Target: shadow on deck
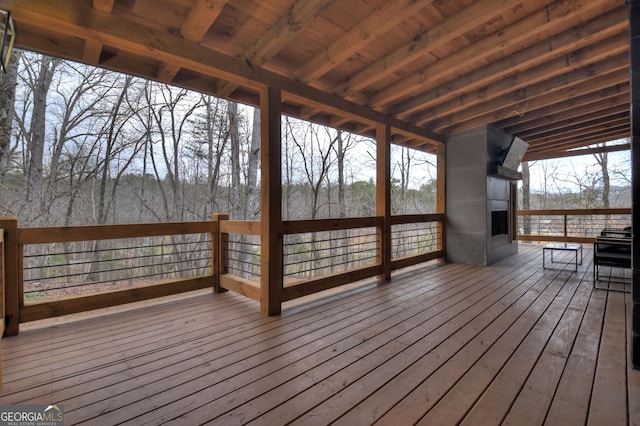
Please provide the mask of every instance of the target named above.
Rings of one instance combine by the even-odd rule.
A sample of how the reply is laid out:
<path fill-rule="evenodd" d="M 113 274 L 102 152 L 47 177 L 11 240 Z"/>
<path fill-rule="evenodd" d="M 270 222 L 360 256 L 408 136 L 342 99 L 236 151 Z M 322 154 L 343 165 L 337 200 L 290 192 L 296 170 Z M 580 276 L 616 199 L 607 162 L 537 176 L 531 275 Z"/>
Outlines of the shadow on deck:
<path fill-rule="evenodd" d="M 3 341 L 4 390 L 0 397 L 0 404 L 57 403 L 64 406 L 66 424 L 169 423 L 190 424 L 332 424 L 470 424 L 638 424 L 640 420 L 640 371 L 630 370 L 628 340 L 631 309 L 631 295 L 592 289 L 591 249 L 585 244 L 584 261 L 575 274 L 566 269 L 543 270 L 541 246 L 520 245 L 521 254 L 489 267 L 434 263 L 395 274 L 389 285 L 370 281 L 340 293 L 318 295 L 286 304 L 280 317 L 263 317 L 256 303 L 233 293 L 216 294 L 201 292 L 192 297 L 31 329 Z"/>

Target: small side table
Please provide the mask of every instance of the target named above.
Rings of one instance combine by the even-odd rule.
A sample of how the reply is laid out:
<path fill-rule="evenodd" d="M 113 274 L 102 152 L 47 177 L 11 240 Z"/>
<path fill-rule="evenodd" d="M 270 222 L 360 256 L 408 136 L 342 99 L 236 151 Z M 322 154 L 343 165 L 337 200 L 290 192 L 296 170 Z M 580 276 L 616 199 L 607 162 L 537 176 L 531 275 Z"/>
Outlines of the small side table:
<path fill-rule="evenodd" d="M 545 262 L 546 258 L 546 252 L 550 250 L 551 263 L 571 264 L 575 263 L 575 268 L 574 272 L 577 272 L 578 268 L 578 264 L 582 265 L 583 257 L 582 248 L 582 244 L 574 243 L 547 243 L 543 248 L 543 269 L 548 269 Z M 554 261 L 554 250 L 563 251 L 573 251 L 575 254 L 575 258 L 574 262 L 558 262 Z M 578 251 L 579 253 L 579 262 L 578 259 Z"/>

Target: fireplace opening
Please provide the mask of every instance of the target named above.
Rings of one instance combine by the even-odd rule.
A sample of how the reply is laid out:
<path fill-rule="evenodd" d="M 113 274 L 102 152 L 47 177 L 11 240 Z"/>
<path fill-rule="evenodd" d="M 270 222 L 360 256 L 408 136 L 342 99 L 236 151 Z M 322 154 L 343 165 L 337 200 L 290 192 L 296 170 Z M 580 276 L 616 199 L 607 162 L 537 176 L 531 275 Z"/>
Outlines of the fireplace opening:
<path fill-rule="evenodd" d="M 508 210 L 495 210 L 491 212 L 491 236 L 509 234 L 509 229 Z"/>

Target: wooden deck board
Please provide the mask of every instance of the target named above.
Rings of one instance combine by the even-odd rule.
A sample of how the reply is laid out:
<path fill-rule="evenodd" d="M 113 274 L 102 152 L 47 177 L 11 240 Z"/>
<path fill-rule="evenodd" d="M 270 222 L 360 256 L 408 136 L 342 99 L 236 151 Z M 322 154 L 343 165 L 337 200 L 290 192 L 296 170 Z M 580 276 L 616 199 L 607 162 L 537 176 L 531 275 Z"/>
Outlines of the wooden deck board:
<path fill-rule="evenodd" d="M 589 246 L 577 274 L 566 271 L 569 266 L 543 271 L 540 246 L 521 245 L 521 253 L 490 267 L 436 263 L 396 274 L 391 283 L 368 282 L 347 292 L 288 303 L 280 316 L 266 318 L 258 313 L 258 304 L 231 293 L 203 295 L 27 331 L 3 341 L 4 388 L 0 404 L 57 403 L 64 405 L 66 424 L 160 424 L 165 422 L 185 424 L 349 424 L 530 424 L 637 424 L 639 419 L 640 371 L 630 370 L 627 344 L 630 295 L 592 289 Z"/>

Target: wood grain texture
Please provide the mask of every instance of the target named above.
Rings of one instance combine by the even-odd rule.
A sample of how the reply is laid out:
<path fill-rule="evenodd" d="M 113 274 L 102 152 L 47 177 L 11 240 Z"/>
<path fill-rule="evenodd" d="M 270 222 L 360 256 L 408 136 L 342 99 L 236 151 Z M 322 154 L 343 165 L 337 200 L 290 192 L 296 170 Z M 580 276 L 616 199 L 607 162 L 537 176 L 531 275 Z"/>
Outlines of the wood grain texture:
<path fill-rule="evenodd" d="M 270 317 L 259 314 L 256 302 L 234 293 L 200 293 L 191 297 L 61 323 L 53 327 L 33 328 L 2 342 L 4 385 L 0 398 L 3 405 L 49 400 L 64 404 L 67 423 L 130 423 L 296 424 L 305 425 L 402 424 L 406 421 L 427 424 L 636 424 L 639 420 L 637 397 L 640 391 L 640 372 L 629 368 L 626 345 L 629 296 L 591 289 L 590 249 L 577 274 L 562 270 L 543 270 L 541 247 L 521 244 L 520 253 L 489 267 L 433 263 L 395 273 L 390 285 L 371 279 L 340 293 L 320 294 L 285 304 L 280 316 Z"/>

